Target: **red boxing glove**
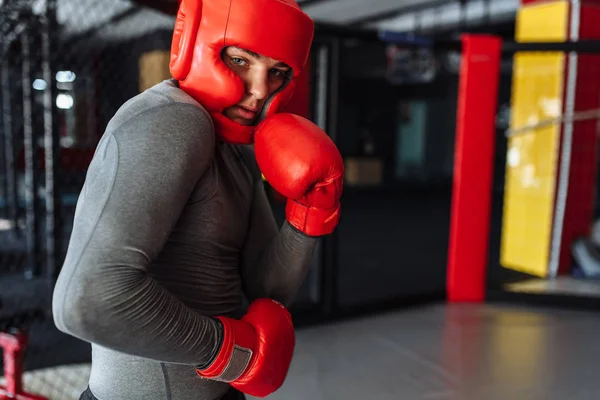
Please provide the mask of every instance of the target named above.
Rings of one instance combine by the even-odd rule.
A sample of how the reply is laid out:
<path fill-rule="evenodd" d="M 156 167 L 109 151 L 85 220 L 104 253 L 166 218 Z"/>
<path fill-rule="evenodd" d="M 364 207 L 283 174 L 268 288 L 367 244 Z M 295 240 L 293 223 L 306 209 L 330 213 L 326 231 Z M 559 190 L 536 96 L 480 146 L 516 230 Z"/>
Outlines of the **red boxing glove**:
<path fill-rule="evenodd" d="M 265 178 L 277 192 L 288 198 L 286 209 L 286 216 L 289 223 L 297 229 L 309 236 L 320 236 L 332 233 L 338 224 L 340 215 L 340 199 L 342 191 L 344 166 L 342 158 L 337 148 L 328 135 L 312 122 L 302 117 L 287 113 L 279 113 L 267 118 L 257 126 L 255 137 L 255 152 L 258 165 Z"/>
<path fill-rule="evenodd" d="M 255 301 L 250 305 L 247 313 L 241 320 L 237 320 L 225 317 L 216 317 L 223 323 L 223 342 L 220 350 L 214 361 L 205 369 L 196 369 L 198 375 L 202 377 L 228 383 L 240 391 L 249 395 L 257 397 L 266 397 L 280 388 L 287 375 L 295 347 L 295 334 L 291 316 L 285 307 L 276 301 L 268 299 L 260 299 Z"/>

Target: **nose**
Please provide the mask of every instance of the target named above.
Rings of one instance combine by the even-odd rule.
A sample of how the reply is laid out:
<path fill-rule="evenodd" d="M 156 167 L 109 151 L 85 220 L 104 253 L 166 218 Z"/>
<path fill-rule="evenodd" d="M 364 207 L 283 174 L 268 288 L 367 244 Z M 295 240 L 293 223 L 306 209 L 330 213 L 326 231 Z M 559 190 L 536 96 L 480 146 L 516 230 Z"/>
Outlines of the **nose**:
<path fill-rule="evenodd" d="M 254 97 L 258 100 L 264 100 L 268 95 L 269 91 L 268 70 L 264 70 L 261 68 L 256 68 L 248 77 L 246 84 L 248 93 Z"/>

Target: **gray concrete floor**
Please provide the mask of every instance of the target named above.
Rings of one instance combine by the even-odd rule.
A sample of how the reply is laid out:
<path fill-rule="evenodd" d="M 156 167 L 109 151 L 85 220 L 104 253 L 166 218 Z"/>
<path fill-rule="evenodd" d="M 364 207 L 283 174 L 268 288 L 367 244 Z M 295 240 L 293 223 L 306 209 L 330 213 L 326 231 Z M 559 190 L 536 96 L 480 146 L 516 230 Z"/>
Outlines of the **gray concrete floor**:
<path fill-rule="evenodd" d="M 298 330 L 296 353 L 286 382 L 279 392 L 268 398 L 274 400 L 392 400 L 595 400 L 600 399 L 600 346 L 598 340 L 600 329 L 600 313 L 524 308 L 496 305 L 434 305 L 333 324 Z M 84 364 L 29 372 L 24 381 L 29 390 L 47 395 L 53 400 L 74 400 L 86 385 L 90 365 Z"/>

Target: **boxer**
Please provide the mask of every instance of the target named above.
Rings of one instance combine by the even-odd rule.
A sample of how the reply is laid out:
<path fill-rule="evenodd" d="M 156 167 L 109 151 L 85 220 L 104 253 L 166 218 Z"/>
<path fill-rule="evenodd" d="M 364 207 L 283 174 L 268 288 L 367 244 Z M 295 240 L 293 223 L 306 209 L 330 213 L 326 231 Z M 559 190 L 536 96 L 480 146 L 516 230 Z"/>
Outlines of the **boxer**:
<path fill-rule="evenodd" d="M 88 387 L 80 398 L 95 400 L 203 400 L 244 398 L 244 394 L 263 398 L 279 389 L 287 376 L 295 345 L 293 322 L 287 310 L 309 269 L 318 238 L 333 232 L 339 222 L 343 174 L 342 158 L 330 138 L 309 120 L 279 111 L 293 93 L 295 82 L 306 66 L 313 35 L 313 21 L 291 0 L 182 0 L 173 35 L 170 66 L 172 77 L 127 101 L 111 119 L 97 147 L 78 201 L 69 247 L 53 296 L 53 318 L 59 330 L 92 344 L 92 366 Z M 262 175 L 286 199 L 286 221 L 278 228 L 264 189 Z M 244 312 L 244 296 L 250 306 Z"/>

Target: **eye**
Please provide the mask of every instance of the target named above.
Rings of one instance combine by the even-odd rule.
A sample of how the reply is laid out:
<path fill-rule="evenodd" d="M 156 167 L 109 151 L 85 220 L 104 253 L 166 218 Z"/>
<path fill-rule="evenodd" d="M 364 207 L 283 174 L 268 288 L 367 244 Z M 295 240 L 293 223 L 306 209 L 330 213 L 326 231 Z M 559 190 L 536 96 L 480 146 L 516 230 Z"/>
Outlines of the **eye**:
<path fill-rule="evenodd" d="M 271 69 L 271 74 L 276 77 L 282 77 L 286 76 L 288 72 L 287 70 L 283 70 L 275 68 Z"/>
<path fill-rule="evenodd" d="M 236 65 L 243 65 L 245 64 L 245 60 L 241 59 L 243 58 L 235 57 L 231 57 L 231 62 Z"/>

